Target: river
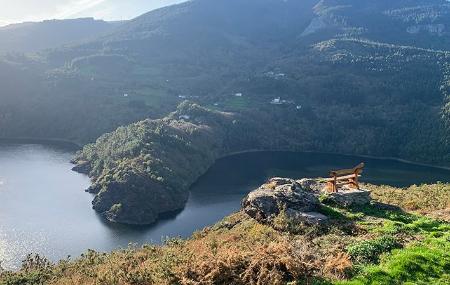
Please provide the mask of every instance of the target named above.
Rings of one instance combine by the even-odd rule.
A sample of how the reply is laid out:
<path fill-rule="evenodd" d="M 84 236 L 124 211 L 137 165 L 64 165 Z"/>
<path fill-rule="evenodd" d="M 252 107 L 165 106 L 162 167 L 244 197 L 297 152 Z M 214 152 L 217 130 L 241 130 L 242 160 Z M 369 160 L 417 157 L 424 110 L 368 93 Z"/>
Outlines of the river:
<path fill-rule="evenodd" d="M 90 184 L 88 177 L 71 171 L 70 160 L 74 151 L 59 147 L 38 145 L 0 144 L 0 259 L 2 267 L 16 270 L 28 253 L 38 253 L 54 261 L 70 256 L 75 257 L 89 249 L 105 251 L 126 247 L 130 244 L 159 243 L 166 237 L 188 237 L 195 231 L 212 224 L 229 214 L 239 209 L 241 199 L 250 191 L 272 176 L 278 176 L 298 178 L 307 177 L 326 176 L 330 169 L 351 167 L 362 161 L 366 163 L 362 181 L 378 184 L 387 184 L 395 186 L 405 186 L 416 183 L 429 183 L 439 181 L 450 182 L 450 171 L 444 169 L 415 165 L 392 160 L 363 158 L 358 157 L 315 153 L 264 152 L 244 153 L 221 159 L 203 176 L 192 186 L 190 197 L 185 209 L 176 214 L 166 217 L 155 225 L 142 227 L 108 224 L 91 209 L 92 195 L 83 192 Z"/>

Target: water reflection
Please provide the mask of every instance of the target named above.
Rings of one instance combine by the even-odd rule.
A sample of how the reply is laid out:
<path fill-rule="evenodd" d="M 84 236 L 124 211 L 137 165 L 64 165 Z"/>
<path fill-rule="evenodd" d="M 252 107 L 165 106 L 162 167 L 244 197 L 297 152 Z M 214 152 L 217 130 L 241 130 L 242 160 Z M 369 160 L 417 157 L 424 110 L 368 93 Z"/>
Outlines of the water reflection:
<path fill-rule="evenodd" d="M 0 199 L 0 260 L 5 268 L 15 268 L 26 255 L 31 252 L 42 254 L 54 260 L 79 255 L 89 249 L 104 251 L 127 247 L 130 243 L 141 244 L 152 242 L 160 243 L 163 238 L 169 236 L 189 237 L 194 231 L 213 224 L 225 216 L 239 209 L 241 199 L 250 191 L 272 176 L 282 176 L 295 178 L 321 176 L 325 176 L 330 169 L 354 166 L 363 160 L 366 164 L 363 181 L 372 183 L 405 186 L 415 183 L 443 181 L 450 181 L 450 172 L 446 170 L 414 165 L 388 160 L 363 159 L 356 157 L 324 154 L 271 152 L 241 154 L 219 160 L 191 189 L 190 199 L 182 211 L 168 215 L 152 226 L 127 226 L 107 223 L 91 209 L 92 196 L 83 191 L 89 186 L 89 179 L 85 176 L 72 172 L 70 161 L 73 151 L 58 148 L 36 145 L 0 145 L 0 152 Z"/>

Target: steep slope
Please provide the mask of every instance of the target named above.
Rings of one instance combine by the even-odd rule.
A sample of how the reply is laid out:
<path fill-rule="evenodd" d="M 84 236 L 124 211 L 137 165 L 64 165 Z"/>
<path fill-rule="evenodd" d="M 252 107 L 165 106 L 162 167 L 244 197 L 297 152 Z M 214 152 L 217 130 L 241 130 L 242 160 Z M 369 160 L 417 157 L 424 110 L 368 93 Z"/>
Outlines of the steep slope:
<path fill-rule="evenodd" d="M 150 12 L 125 24 L 112 34 L 83 44 L 48 51 L 26 61 L 40 66 L 39 71 L 27 71 L 30 63 L 22 64 L 23 60 L 3 60 L 8 68 L 21 67 L 16 74 L 31 72 L 37 78 L 33 92 L 21 92 L 20 80 L 0 97 L 8 97 L 8 106 L 0 100 L 0 108 L 8 111 L 9 122 L 0 127 L 0 136 L 48 136 L 65 138 L 85 143 L 122 125 L 148 118 L 161 118 L 185 99 L 222 111 L 240 113 L 266 127 L 263 133 L 284 139 L 272 141 L 272 149 L 289 148 L 397 156 L 417 160 L 448 163 L 446 99 L 448 64 L 448 2 L 441 0 L 370 1 L 340 0 L 283 1 L 279 0 L 196 0 Z M 268 104 L 279 97 L 282 104 Z M 253 141 L 261 142 L 262 134 Z M 349 137 L 349 127 L 354 135 Z"/>
<path fill-rule="evenodd" d="M 4 27 L 0 27 L 0 52 L 37 52 L 46 49 L 59 47 L 64 45 L 77 43 L 91 39 L 110 33 L 122 23 L 118 22 L 107 22 L 90 18 L 81 18 L 83 19 L 60 20 L 52 20 L 40 22 L 29 22 L 9 25 Z"/>

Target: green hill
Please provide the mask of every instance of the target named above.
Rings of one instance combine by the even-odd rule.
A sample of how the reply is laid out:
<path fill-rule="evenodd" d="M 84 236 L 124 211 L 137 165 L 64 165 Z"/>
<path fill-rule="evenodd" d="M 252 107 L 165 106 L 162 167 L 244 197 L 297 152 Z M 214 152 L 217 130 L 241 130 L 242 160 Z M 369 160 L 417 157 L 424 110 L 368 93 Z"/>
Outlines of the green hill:
<path fill-rule="evenodd" d="M 407 159 L 448 163 L 447 133 L 448 111 L 448 33 L 449 5 L 447 1 L 396 1 L 312 0 L 308 1 L 248 0 L 196 0 L 150 12 L 122 25 L 109 35 L 81 44 L 58 48 L 29 57 L 10 55 L 0 59 L 1 85 L 0 108 L 3 119 L 0 123 L 0 137 L 50 137 L 71 140 L 82 144 L 93 141 L 99 136 L 120 126 L 149 118 L 162 118 L 186 98 L 203 106 L 227 112 L 241 113 L 273 127 L 265 130 L 272 136 L 279 135 L 274 131 L 287 130 L 293 138 L 290 142 L 278 142 L 274 149 L 303 144 L 303 149 L 334 151 L 403 157 Z M 284 104 L 272 105 L 268 103 L 279 97 Z M 348 135 L 350 127 L 354 135 L 351 140 Z M 314 143 L 304 143 L 305 136 Z"/>

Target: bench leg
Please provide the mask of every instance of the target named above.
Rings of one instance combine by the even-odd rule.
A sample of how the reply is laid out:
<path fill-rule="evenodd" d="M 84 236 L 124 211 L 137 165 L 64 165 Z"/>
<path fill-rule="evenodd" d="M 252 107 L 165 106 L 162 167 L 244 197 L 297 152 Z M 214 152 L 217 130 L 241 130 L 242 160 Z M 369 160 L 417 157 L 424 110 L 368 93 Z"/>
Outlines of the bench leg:
<path fill-rule="evenodd" d="M 327 182 L 327 191 L 329 192 L 333 192 L 334 190 L 333 182 Z"/>
<path fill-rule="evenodd" d="M 332 193 L 338 192 L 337 191 L 337 187 L 335 183 L 333 182 L 327 182 L 327 190 Z"/>
<path fill-rule="evenodd" d="M 359 171 L 355 171 L 355 177 L 354 182 L 356 189 L 360 190 L 358 189 L 360 189 L 359 186 L 359 178 L 358 180 L 359 175 Z"/>

